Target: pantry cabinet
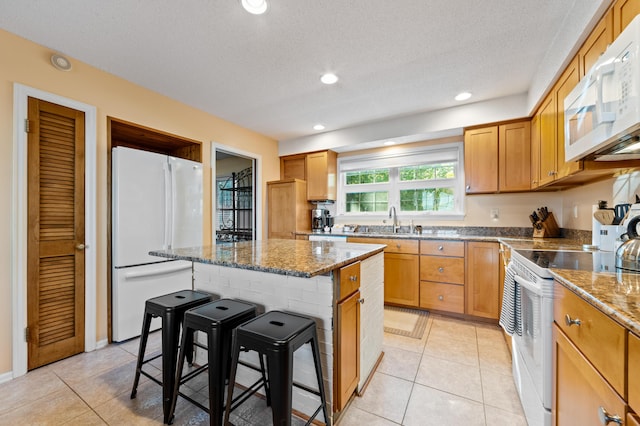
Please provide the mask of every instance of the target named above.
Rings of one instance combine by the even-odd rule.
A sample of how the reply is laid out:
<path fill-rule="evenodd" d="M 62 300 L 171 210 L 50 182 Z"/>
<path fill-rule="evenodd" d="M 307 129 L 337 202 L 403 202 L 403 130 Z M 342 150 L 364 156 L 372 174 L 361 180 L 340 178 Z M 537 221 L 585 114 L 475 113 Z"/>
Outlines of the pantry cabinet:
<path fill-rule="evenodd" d="M 295 178 L 307 181 L 307 200 L 313 201 L 336 200 L 337 170 L 337 153 L 329 150 L 324 151 L 314 152 L 280 157 L 280 170 L 281 180 Z"/>
<path fill-rule="evenodd" d="M 613 20 L 613 39 L 615 39 L 640 12 L 640 2 L 637 0 L 617 0 L 613 6 Z"/>
<path fill-rule="evenodd" d="M 275 181 L 267 182 L 268 233 L 268 238 L 273 238 L 296 239 L 296 233 L 310 232 L 311 228 L 311 217 L 310 210 L 314 207 L 306 201 L 307 185 L 305 181 L 296 179 L 289 179 L 287 180 Z"/>
<path fill-rule="evenodd" d="M 466 306 L 465 313 L 469 315 L 498 320 L 500 312 L 500 274 L 499 243 L 495 242 L 466 242 Z"/>

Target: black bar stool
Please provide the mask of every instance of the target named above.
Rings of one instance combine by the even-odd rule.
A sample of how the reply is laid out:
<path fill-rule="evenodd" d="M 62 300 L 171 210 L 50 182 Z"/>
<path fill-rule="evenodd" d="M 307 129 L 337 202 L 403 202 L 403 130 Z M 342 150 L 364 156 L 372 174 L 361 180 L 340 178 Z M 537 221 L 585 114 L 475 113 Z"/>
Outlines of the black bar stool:
<path fill-rule="evenodd" d="M 179 395 L 201 408 L 209 412 L 211 425 L 222 426 L 222 417 L 224 406 L 224 398 L 225 382 L 229 375 L 232 333 L 236 327 L 256 316 L 256 305 L 231 299 L 219 299 L 189 310 L 185 314 L 182 335 L 183 341 L 196 331 L 206 332 L 207 340 L 208 363 L 182 376 L 184 361 L 189 353 L 184 344 L 180 350 L 172 401 L 169 413 L 169 423 L 173 423 L 176 402 Z M 186 395 L 179 393 L 179 387 L 204 371 L 208 371 L 209 387 L 209 404 L 208 408 Z"/>
<path fill-rule="evenodd" d="M 239 354 L 241 350 L 247 351 L 252 350 L 258 352 L 261 360 L 265 356 L 267 360 L 268 388 L 267 403 L 271 402 L 273 422 L 274 426 L 291 425 L 292 394 L 292 385 L 319 396 L 322 403 L 310 418 L 306 424 L 309 425 L 322 409 L 325 419 L 325 423 L 329 425 L 319 349 L 315 321 L 310 318 L 295 314 L 278 311 L 270 311 L 238 327 L 234 333 L 232 348 L 232 357 L 224 424 L 229 421 L 229 415 L 242 401 L 234 406 L 234 402 L 232 397 L 237 369 Z M 293 355 L 295 351 L 306 343 L 310 343 L 313 355 L 318 386 L 318 391 L 293 382 Z"/>
<path fill-rule="evenodd" d="M 174 385 L 176 362 L 179 344 L 180 328 L 184 315 L 187 310 L 209 302 L 211 298 L 211 294 L 190 290 L 184 290 L 149 299 L 146 301 L 134 382 L 131 394 L 131 399 L 136 397 L 140 374 L 144 375 L 162 386 L 163 392 L 163 405 L 164 423 L 168 423 Z M 151 322 L 153 317 L 160 317 L 162 321 L 162 353 L 146 360 L 144 358 Z M 159 357 L 162 356 L 162 381 L 142 370 L 143 365 Z M 193 334 L 191 333 L 181 344 L 191 349 L 193 345 Z M 192 359 L 192 350 L 188 351 L 190 363 Z"/>

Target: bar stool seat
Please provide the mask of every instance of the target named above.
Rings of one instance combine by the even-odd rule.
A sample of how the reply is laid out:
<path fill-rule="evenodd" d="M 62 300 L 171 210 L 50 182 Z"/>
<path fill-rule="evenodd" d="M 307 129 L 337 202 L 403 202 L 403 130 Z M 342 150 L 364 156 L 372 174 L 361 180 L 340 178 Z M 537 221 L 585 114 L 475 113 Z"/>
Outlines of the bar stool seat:
<path fill-rule="evenodd" d="M 169 413 L 169 425 L 173 422 L 176 402 L 179 395 L 204 410 L 209 412 L 211 425 L 221 425 L 224 406 L 224 396 L 225 382 L 229 375 L 232 333 L 235 328 L 256 316 L 256 306 L 249 303 L 231 299 L 219 299 L 189 310 L 185 312 L 182 336 L 183 341 L 195 331 L 205 332 L 207 339 L 208 363 L 182 376 L 184 361 L 188 354 L 184 344 L 180 350 L 172 401 Z M 179 392 L 179 387 L 204 371 L 208 371 L 209 389 L 209 407 L 204 406 L 190 397 Z"/>
<path fill-rule="evenodd" d="M 321 401 L 320 405 L 307 423 L 308 426 L 322 410 L 327 425 L 328 417 L 316 327 L 315 320 L 301 315 L 279 311 L 270 311 L 238 327 L 234 333 L 232 348 L 232 357 L 224 424 L 228 423 L 230 412 L 236 408 L 232 396 L 240 351 L 252 350 L 258 352 L 261 360 L 266 356 L 268 377 L 268 387 L 267 403 L 271 402 L 273 422 L 274 426 L 291 425 L 292 393 L 292 387 L 295 386 L 320 397 Z M 293 353 L 306 343 L 310 343 L 314 361 L 318 391 L 293 382 Z"/>
<path fill-rule="evenodd" d="M 192 290 L 183 290 L 149 299 L 145 302 L 145 311 L 143 321 L 135 376 L 130 399 L 136 398 L 138 384 L 141 374 L 162 386 L 163 394 L 163 408 L 164 422 L 168 424 L 170 408 L 174 386 L 176 362 L 179 345 L 180 329 L 184 315 L 187 310 L 209 302 L 211 298 L 211 294 Z M 153 317 L 160 317 L 162 321 L 162 353 L 146 360 L 144 358 L 151 322 Z M 159 357 L 162 356 L 162 381 L 142 370 L 143 365 Z M 190 357 L 188 362 L 192 361 L 193 333 L 182 341 L 182 346 L 189 348 Z"/>

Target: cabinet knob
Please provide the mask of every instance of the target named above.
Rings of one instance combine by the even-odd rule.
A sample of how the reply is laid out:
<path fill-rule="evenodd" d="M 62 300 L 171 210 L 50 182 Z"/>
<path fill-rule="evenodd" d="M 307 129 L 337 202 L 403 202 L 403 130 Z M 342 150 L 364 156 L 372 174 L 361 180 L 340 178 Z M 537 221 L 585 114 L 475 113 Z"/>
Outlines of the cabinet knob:
<path fill-rule="evenodd" d="M 84 244 L 78 244 L 77 246 L 76 244 L 76 249 L 79 250 L 84 250 L 88 248 L 88 246 Z"/>
<path fill-rule="evenodd" d="M 437 249 L 440 251 L 443 251 L 444 247 L 441 245 L 439 246 L 438 247 Z"/>
<path fill-rule="evenodd" d="M 622 420 L 620 416 L 618 415 L 612 415 L 609 413 L 607 411 L 604 407 L 600 406 L 598 410 L 598 413 L 599 419 L 602 424 L 603 425 L 607 425 L 612 422 L 622 425 Z"/>
<path fill-rule="evenodd" d="M 358 303 L 363 304 L 364 304 L 365 300 L 364 298 L 360 298 L 359 300 L 358 298 Z"/>
<path fill-rule="evenodd" d="M 352 276 L 349 277 L 349 280 L 353 282 L 356 282 L 357 280 L 357 276 L 352 275 Z"/>
<path fill-rule="evenodd" d="M 401 248 L 401 244 L 397 243 L 399 244 L 396 244 L 396 248 L 399 249 Z"/>
<path fill-rule="evenodd" d="M 532 183 L 532 184 L 536 184 L 539 182 L 537 180 L 533 180 Z"/>
<path fill-rule="evenodd" d="M 441 274 L 442 273 L 444 272 L 444 268 L 443 267 L 439 267 L 438 270 Z"/>
<path fill-rule="evenodd" d="M 439 295 L 438 298 L 439 301 L 443 301 L 444 300 L 444 296 L 443 295 Z"/>
<path fill-rule="evenodd" d="M 467 184 L 466 189 L 466 191 L 469 191 L 471 189 L 469 184 L 468 186 Z"/>
<path fill-rule="evenodd" d="M 566 313 L 565 320 L 566 325 L 570 327 L 570 326 L 575 325 L 580 326 L 581 324 L 581 320 L 577 318 L 573 319 L 572 319 L 568 313 L 567 315 Z"/>

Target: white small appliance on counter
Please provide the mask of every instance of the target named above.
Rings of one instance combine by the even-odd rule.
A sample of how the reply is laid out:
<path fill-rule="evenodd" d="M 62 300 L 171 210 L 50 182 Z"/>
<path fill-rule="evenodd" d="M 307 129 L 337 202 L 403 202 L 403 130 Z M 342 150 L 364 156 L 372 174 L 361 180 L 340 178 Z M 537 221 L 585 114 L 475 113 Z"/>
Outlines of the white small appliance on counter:
<path fill-rule="evenodd" d="M 577 85 L 564 100 L 565 122 L 565 160 L 593 159 L 601 161 L 613 161 L 640 158 L 640 16 L 639 14 L 606 50 L 583 79 Z"/>
<path fill-rule="evenodd" d="M 203 189 L 202 164 L 196 162 L 155 153 L 122 147 L 115 147 L 112 152 L 112 337 L 114 341 L 123 341 L 140 334 L 146 299 L 175 291 L 192 288 L 192 262 L 173 261 L 149 255 L 149 251 L 154 250 L 198 246 L 202 245 L 202 215 Z M 160 328 L 160 319 L 153 319 L 152 329 Z"/>

